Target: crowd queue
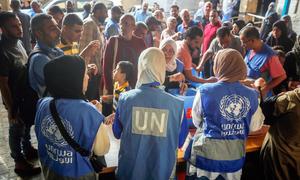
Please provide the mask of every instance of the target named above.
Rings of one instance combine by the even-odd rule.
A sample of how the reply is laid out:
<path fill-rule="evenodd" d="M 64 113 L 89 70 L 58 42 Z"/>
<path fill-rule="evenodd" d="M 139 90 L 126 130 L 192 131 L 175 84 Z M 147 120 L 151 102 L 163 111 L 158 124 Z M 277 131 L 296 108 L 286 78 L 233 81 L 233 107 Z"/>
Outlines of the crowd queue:
<path fill-rule="evenodd" d="M 31 16 L 20 12 L 21 4 L 19 0 L 10 0 L 12 12 L 0 11 L 1 38 L 0 43 L 0 88 L 3 102 L 7 110 L 9 123 L 9 141 L 10 153 L 15 163 L 15 173 L 22 177 L 34 176 L 42 172 L 45 179 L 95 179 L 105 162 L 104 156 L 110 150 L 109 127 L 116 139 L 120 139 L 120 147 L 116 172 L 116 179 L 176 179 L 176 162 L 178 150 L 185 150 L 186 170 L 186 179 L 252 179 L 253 175 L 261 179 L 300 179 L 300 37 L 293 30 L 290 16 L 286 15 L 281 17 L 275 12 L 275 4 L 271 3 L 260 28 L 254 26 L 252 22 L 246 22 L 242 19 L 232 20 L 232 11 L 235 1 L 226 5 L 227 11 L 221 12 L 216 9 L 215 1 L 202 3 L 193 19 L 188 9 L 181 9 L 176 5 L 170 5 L 170 17 L 164 17 L 163 9 L 156 3 L 153 13 L 148 12 L 148 3 L 144 2 L 141 9 L 134 14 L 124 14 L 122 9 L 117 6 L 112 7 L 109 18 L 104 3 L 85 4 L 82 18 L 72 12 L 72 1 L 66 1 L 67 13 L 63 12 L 60 7 L 54 6 L 44 13 L 37 1 L 31 2 L 32 12 Z M 193 102 L 191 114 L 195 129 L 194 133 L 190 133 L 184 118 L 188 112 L 184 108 L 184 101 L 178 96 L 184 96 L 193 82 L 198 84 Z M 263 144 L 253 152 L 246 153 L 246 141 L 263 139 Z M 38 142 L 38 150 L 31 145 L 30 129 L 33 125 Z M 249 172 L 247 164 L 251 157 L 258 160 L 253 162 L 257 171 Z M 178 95 L 171 94 L 169 89 L 178 89 Z M 39 159 L 41 167 L 31 164 Z"/>

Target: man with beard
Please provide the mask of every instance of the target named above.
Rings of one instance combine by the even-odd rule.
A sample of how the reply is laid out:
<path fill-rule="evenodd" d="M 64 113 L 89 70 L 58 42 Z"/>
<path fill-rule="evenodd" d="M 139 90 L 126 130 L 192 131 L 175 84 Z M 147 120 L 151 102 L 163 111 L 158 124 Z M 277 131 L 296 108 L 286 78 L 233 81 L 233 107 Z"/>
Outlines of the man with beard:
<path fill-rule="evenodd" d="M 56 22 L 52 16 L 45 14 L 36 14 L 31 21 L 31 29 L 33 34 L 37 41 L 37 43 L 33 51 L 37 50 L 40 52 L 35 53 L 28 59 L 29 65 L 29 80 L 31 88 L 36 91 L 39 97 L 45 96 L 45 92 L 46 88 L 44 80 L 44 67 L 48 62 L 56 57 L 63 55 L 63 51 L 55 47 L 59 43 L 60 35 L 60 30 L 58 27 Z"/>
<path fill-rule="evenodd" d="M 21 39 L 24 45 L 24 47 L 26 50 L 27 54 L 29 54 L 32 48 L 31 49 L 31 44 L 30 42 L 31 40 L 29 27 L 30 25 L 30 16 L 22 12 L 21 11 L 21 4 L 20 0 L 12 0 L 10 6 L 15 14 L 17 15 L 21 22 L 23 31 L 23 37 Z"/>
<path fill-rule="evenodd" d="M 102 62 L 103 52 L 105 45 L 105 40 L 103 32 L 103 25 L 107 16 L 107 10 L 106 6 L 102 3 L 96 3 L 92 9 L 92 13 L 89 17 L 84 20 L 83 25 L 83 30 L 81 38 L 79 42 L 79 48 L 80 52 L 87 47 L 88 44 L 95 40 L 101 41 L 100 42 L 100 48 L 90 61 L 90 63 L 96 64 L 98 71 L 102 69 Z M 98 74 L 89 79 L 89 84 L 88 89 L 86 93 L 86 97 L 90 100 L 95 99 L 99 99 L 100 93 L 100 83 L 102 71 L 99 71 Z"/>
<path fill-rule="evenodd" d="M 111 10 L 111 18 L 108 19 L 106 24 L 104 34 L 107 40 L 112 36 L 119 35 L 120 33 L 119 21 L 122 14 L 122 12 L 119 6 L 113 6 Z"/>
<path fill-rule="evenodd" d="M 177 22 L 175 31 L 177 32 L 178 25 L 179 26 L 182 22 L 182 20 L 180 16 L 179 15 L 179 6 L 175 5 L 172 5 L 170 9 L 170 16 L 175 17 Z"/>
<path fill-rule="evenodd" d="M 29 176 L 33 176 L 38 174 L 42 171 L 39 167 L 35 167 L 27 161 L 37 160 L 38 157 L 37 150 L 32 147 L 30 133 L 30 125 L 20 116 L 17 91 L 19 86 L 19 80 L 22 73 L 25 68 L 25 64 L 27 60 L 27 56 L 26 51 L 22 45 L 22 43 L 19 39 L 23 36 L 23 32 L 20 20 L 19 19 L 16 14 L 9 12 L 2 12 L 0 15 L 0 27 L 3 32 L 0 43 L 0 88 L 3 101 L 8 112 L 9 130 L 9 138 L 10 156 L 14 159 L 15 165 L 14 169 L 15 173 L 22 177 Z"/>

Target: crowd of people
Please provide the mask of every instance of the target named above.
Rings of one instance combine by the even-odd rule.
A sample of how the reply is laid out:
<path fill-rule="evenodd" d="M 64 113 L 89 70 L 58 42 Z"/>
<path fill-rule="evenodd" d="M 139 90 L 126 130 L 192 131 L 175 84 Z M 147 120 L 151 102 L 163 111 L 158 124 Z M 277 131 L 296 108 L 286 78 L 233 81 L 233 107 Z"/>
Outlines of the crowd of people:
<path fill-rule="evenodd" d="M 117 6 L 112 7 L 109 18 L 107 7 L 102 3 L 86 4 L 81 18 L 73 12 L 71 0 L 66 2 L 66 13 L 57 5 L 44 12 L 37 1 L 31 1 L 32 15 L 22 14 L 20 0 L 10 0 L 12 12 L 4 11 L 0 12 L 0 87 L 3 103 L 7 109 L 9 124 L 9 145 L 15 165 L 15 173 L 22 177 L 33 176 L 42 173 L 45 179 L 96 179 L 98 172 L 93 157 L 100 158 L 103 166 L 104 155 L 110 150 L 110 141 L 107 130 L 111 127 L 114 137 L 121 140 L 116 173 L 116 179 L 176 179 L 176 160 L 178 148 L 185 151 L 186 169 L 186 179 L 247 179 L 247 164 L 251 155 L 247 152 L 247 139 L 251 137 L 254 141 L 265 140 L 255 151 L 259 160 L 254 162 L 258 168 L 252 173 L 260 179 L 300 179 L 300 130 L 300 37 L 293 30 L 290 16 L 286 15 L 280 18 L 274 9 L 275 4 L 271 3 L 267 12 L 261 28 L 256 27 L 252 22 L 246 22 L 242 19 L 232 19 L 233 15 L 230 10 L 236 5 L 236 0 L 226 4 L 228 11 L 220 12 L 214 2 L 203 2 L 193 19 L 188 9 L 181 9 L 176 5 L 170 5 L 170 17 L 164 17 L 164 13 L 156 2 L 153 13 L 148 10 L 149 3 L 143 2 L 142 9 L 133 14 L 124 13 L 121 7 Z M 185 117 L 187 113 L 184 107 L 184 100 L 178 96 L 184 96 L 189 88 L 194 88 L 197 92 L 194 98 L 191 112 L 195 133 L 189 132 Z M 33 125 L 38 142 L 38 150 L 31 145 L 30 129 Z M 31 164 L 39 159 L 41 167 Z M 178 89 L 177 94 L 171 93 L 171 89 Z M 196 83 L 198 87 L 193 87 L 191 83 Z"/>

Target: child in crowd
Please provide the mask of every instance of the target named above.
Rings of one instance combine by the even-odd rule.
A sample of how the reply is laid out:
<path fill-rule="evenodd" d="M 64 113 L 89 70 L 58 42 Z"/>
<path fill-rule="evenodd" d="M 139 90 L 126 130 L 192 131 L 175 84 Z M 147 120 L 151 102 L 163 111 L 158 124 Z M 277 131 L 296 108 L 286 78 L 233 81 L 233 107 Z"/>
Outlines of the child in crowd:
<path fill-rule="evenodd" d="M 110 95 L 102 97 L 102 100 L 106 102 L 113 101 L 113 111 L 117 110 L 116 109 L 116 108 L 120 94 L 124 92 L 129 91 L 131 88 L 129 84 L 133 77 L 133 71 L 134 73 L 133 65 L 131 62 L 127 61 L 120 61 L 117 65 L 115 69 L 113 70 L 113 74 L 114 86 L 113 95 Z"/>

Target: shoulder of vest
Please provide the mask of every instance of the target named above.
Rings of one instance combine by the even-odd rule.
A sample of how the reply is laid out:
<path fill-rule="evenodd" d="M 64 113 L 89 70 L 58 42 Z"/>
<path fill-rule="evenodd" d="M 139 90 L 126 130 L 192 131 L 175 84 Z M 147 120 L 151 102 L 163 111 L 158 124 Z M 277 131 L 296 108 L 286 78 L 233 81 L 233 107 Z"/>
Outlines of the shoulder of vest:
<path fill-rule="evenodd" d="M 269 46 L 270 45 L 264 44 L 264 50 L 262 51 L 266 52 L 271 55 L 275 55 L 275 54 L 274 50 Z"/>

